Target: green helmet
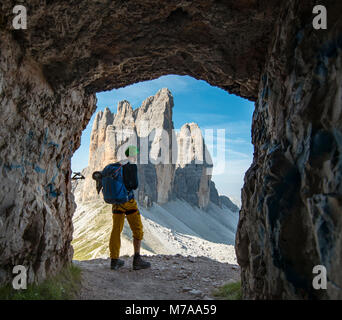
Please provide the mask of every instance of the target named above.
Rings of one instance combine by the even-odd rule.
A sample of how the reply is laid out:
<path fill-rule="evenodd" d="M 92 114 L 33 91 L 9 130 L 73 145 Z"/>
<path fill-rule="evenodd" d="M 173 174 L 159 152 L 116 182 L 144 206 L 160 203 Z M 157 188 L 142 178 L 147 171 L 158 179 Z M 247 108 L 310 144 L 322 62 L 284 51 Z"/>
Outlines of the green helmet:
<path fill-rule="evenodd" d="M 128 147 L 127 148 L 125 151 L 126 158 L 127 157 L 131 156 L 135 156 L 139 153 L 139 149 L 135 146 L 132 145 Z"/>

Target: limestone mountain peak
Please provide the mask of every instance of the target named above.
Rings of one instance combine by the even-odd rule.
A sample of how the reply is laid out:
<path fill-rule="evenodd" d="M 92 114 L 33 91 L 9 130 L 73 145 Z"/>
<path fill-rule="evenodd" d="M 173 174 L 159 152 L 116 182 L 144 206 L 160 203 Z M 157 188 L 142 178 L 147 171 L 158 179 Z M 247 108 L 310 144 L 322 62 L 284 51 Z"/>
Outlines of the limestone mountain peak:
<path fill-rule="evenodd" d="M 133 109 L 129 101 L 125 100 L 123 100 L 118 102 L 117 110 L 117 114 L 133 113 Z"/>
<path fill-rule="evenodd" d="M 112 114 L 108 108 L 99 112 L 96 116 L 92 132 L 88 167 L 81 200 L 90 200 L 98 197 L 94 186 L 94 182 L 91 178 L 91 172 L 102 169 L 106 164 L 122 159 L 124 146 L 130 144 L 141 143 L 148 136 L 147 154 L 143 147 L 138 164 L 139 179 L 140 183 L 137 197 L 140 203 L 165 203 L 174 198 L 180 198 L 200 208 L 206 208 L 209 202 L 211 176 L 207 169 L 205 154 L 206 148 L 201 131 L 197 123 L 193 122 L 184 124 L 176 136 L 172 119 L 172 109 L 174 105 L 172 93 L 168 88 L 161 88 L 156 94 L 145 99 L 140 107 L 133 111 L 131 104 L 126 100 L 119 101 L 116 115 Z M 163 137 L 166 133 L 170 144 L 166 145 Z M 167 156 L 161 163 L 161 149 Z M 143 163 L 145 159 L 149 161 Z M 143 159 L 146 154 L 147 158 Z"/>

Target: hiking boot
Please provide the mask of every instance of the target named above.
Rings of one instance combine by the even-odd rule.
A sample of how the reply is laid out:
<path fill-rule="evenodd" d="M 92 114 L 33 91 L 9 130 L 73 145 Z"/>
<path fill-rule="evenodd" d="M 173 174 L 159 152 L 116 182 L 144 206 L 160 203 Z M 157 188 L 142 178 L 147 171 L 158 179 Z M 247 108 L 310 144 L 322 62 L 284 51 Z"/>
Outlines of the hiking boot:
<path fill-rule="evenodd" d="M 143 260 L 140 255 L 135 255 L 133 261 L 133 270 L 139 270 L 143 269 L 150 268 L 151 264 L 148 262 Z"/>
<path fill-rule="evenodd" d="M 111 266 L 110 264 L 111 269 L 116 270 L 123 266 L 124 265 L 124 261 L 120 259 L 111 259 Z"/>

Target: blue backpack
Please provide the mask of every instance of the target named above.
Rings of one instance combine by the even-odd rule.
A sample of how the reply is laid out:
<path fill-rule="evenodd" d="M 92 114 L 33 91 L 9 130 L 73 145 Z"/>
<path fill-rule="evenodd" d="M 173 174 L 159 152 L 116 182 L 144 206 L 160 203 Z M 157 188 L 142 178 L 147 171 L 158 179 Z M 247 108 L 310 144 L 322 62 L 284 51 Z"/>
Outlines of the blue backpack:
<path fill-rule="evenodd" d="M 123 176 L 123 167 L 121 163 L 116 163 L 107 165 L 101 172 L 102 180 L 102 187 L 103 187 L 102 191 L 104 198 L 104 202 L 112 204 L 118 203 L 122 203 L 126 202 L 130 200 L 134 197 L 133 191 L 128 191 L 125 186 Z"/>

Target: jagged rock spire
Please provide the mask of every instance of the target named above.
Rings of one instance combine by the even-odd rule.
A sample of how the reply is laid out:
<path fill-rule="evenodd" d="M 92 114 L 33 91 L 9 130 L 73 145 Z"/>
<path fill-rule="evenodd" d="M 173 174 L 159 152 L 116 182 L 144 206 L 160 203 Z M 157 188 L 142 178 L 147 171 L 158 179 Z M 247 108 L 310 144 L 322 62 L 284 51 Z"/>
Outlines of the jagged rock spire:
<path fill-rule="evenodd" d="M 124 157 L 123 153 L 125 144 L 136 144 L 140 149 L 139 161 L 138 165 L 139 179 L 140 183 L 137 197 L 141 201 L 148 199 L 149 204 L 152 200 L 159 203 L 164 203 L 175 197 L 181 198 L 204 209 L 208 204 L 209 200 L 211 176 L 207 174 L 205 152 L 206 148 L 200 129 L 196 123 L 188 123 L 183 125 L 177 137 L 173 129 L 172 112 L 174 103 L 172 94 L 168 88 L 161 88 L 156 94 L 145 99 L 135 111 L 127 100 L 119 101 L 117 108 L 117 113 L 113 114 L 107 107 L 104 111 L 99 111 L 95 118 L 92 130 L 89 159 L 82 200 L 88 200 L 98 196 L 93 185 L 94 183 L 91 178 L 91 173 L 96 170 L 101 170 L 106 164 L 120 160 Z M 161 149 L 165 157 L 161 158 Z M 166 133 L 168 138 L 163 137 Z"/>

